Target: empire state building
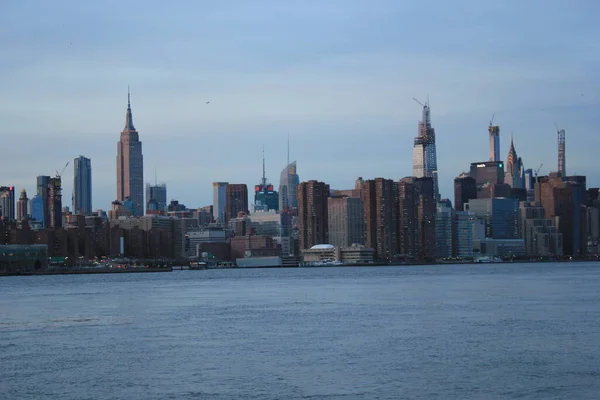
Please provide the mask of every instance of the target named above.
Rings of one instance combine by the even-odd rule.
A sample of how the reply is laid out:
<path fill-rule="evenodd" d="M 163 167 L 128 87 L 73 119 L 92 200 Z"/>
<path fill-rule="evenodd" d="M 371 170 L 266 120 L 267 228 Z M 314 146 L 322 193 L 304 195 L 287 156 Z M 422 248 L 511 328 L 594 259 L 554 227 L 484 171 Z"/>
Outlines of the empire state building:
<path fill-rule="evenodd" d="M 134 126 L 133 121 L 130 103 L 130 95 L 128 91 L 128 102 L 125 126 L 120 136 L 120 140 L 117 145 L 117 200 L 121 202 L 130 201 L 133 203 L 133 216 L 142 216 L 144 211 L 143 159 L 142 148 L 142 143 L 139 139 L 139 135 Z"/>

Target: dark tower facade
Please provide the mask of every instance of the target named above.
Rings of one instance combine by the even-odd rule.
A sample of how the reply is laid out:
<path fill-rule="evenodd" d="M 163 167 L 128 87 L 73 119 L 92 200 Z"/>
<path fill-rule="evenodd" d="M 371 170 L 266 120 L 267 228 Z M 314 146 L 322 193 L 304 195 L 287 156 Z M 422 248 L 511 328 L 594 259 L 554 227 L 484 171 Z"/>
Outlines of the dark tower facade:
<path fill-rule="evenodd" d="M 144 193 L 143 164 L 142 143 L 139 139 L 139 135 L 137 131 L 134 127 L 130 102 L 130 96 L 128 92 L 128 102 L 125 127 L 121 133 L 120 140 L 117 145 L 117 201 L 124 202 L 127 198 L 133 202 L 133 216 L 141 216 L 144 214 Z"/>
<path fill-rule="evenodd" d="M 558 130 L 557 135 L 558 133 L 558 172 L 561 177 L 566 177 L 566 156 L 565 149 L 566 151 L 565 134 L 565 130 Z"/>
<path fill-rule="evenodd" d="M 225 217 L 227 222 L 233 218 L 237 218 L 239 212 L 247 213 L 249 213 L 248 206 L 248 192 L 246 184 L 228 184 L 226 191 L 226 213 Z"/>
<path fill-rule="evenodd" d="M 467 203 L 471 199 L 477 199 L 477 187 L 476 180 L 469 176 L 462 176 L 454 179 L 454 202 L 456 211 L 464 211 L 464 204 Z"/>
<path fill-rule="evenodd" d="M 380 261 L 389 262 L 395 259 L 398 252 L 398 183 L 392 180 L 381 178 L 363 181 L 361 185 L 360 196 L 363 202 L 363 206 L 365 223 L 365 246 L 374 249 L 376 258 Z"/>
<path fill-rule="evenodd" d="M 329 239 L 328 234 L 328 208 L 329 186 L 323 182 L 312 180 L 311 181 L 299 183 L 297 191 L 298 215 L 300 249 L 308 249 L 318 244 L 328 244 Z"/>

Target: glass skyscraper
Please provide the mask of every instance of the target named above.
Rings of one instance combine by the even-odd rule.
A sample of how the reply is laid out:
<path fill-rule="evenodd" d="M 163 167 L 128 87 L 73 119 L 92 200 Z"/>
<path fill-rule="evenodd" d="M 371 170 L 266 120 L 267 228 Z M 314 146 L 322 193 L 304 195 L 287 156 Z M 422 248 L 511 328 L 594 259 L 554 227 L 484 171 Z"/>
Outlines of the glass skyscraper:
<path fill-rule="evenodd" d="M 74 179 L 72 203 L 73 207 L 73 213 L 78 214 L 91 215 L 92 209 L 92 185 L 91 164 L 91 160 L 83 156 L 80 156 L 74 160 Z"/>
<path fill-rule="evenodd" d="M 422 119 L 419 123 L 418 128 L 418 136 L 414 139 L 413 160 L 413 176 L 418 178 L 425 177 L 429 177 L 433 179 L 435 200 L 440 201 L 438 182 L 437 157 L 435 139 L 435 131 L 431 124 L 431 120 L 429 103 L 425 103 L 423 106 Z"/>

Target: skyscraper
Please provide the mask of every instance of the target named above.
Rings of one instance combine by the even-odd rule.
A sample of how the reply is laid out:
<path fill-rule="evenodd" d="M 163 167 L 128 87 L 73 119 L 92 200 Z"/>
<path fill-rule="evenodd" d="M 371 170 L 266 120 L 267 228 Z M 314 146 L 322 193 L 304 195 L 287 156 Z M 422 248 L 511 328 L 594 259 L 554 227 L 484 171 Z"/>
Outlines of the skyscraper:
<path fill-rule="evenodd" d="M 477 186 L 475 178 L 468 176 L 461 176 L 454 179 L 454 199 L 456 211 L 464 211 L 464 204 L 468 202 L 471 199 L 477 198 Z"/>
<path fill-rule="evenodd" d="M 437 257 L 438 259 L 451 258 L 453 253 L 453 230 L 452 226 L 453 222 L 453 211 L 451 203 L 448 199 L 443 199 L 437 204 L 436 221 L 436 230 L 435 228 L 436 239 Z"/>
<path fill-rule="evenodd" d="M 283 211 L 284 210 L 290 209 L 294 210 L 298 208 L 297 198 L 296 194 L 299 183 L 299 177 L 297 173 L 297 168 L 296 161 L 291 162 L 282 171 L 280 176 L 279 197 L 279 209 Z"/>
<path fill-rule="evenodd" d="M 0 217 L 5 220 L 15 220 L 15 199 L 14 186 L 0 186 Z"/>
<path fill-rule="evenodd" d="M 422 119 L 419 123 L 418 128 L 418 135 L 414 138 L 413 159 L 413 176 L 418 178 L 425 177 L 433 178 L 434 190 L 434 197 L 437 202 L 440 199 L 439 194 L 437 160 L 435 137 L 435 131 L 431 124 L 429 101 L 424 104 L 418 102 L 423 106 Z"/>
<path fill-rule="evenodd" d="M 74 179 L 72 205 L 73 205 L 73 213 L 78 214 L 91 215 L 92 209 L 92 183 L 91 160 L 83 156 L 80 156 L 74 160 Z"/>
<path fill-rule="evenodd" d="M 139 135 L 134 126 L 133 121 L 130 103 L 130 96 L 128 91 L 128 102 L 125 126 L 121 134 L 117 147 L 117 200 L 122 202 L 129 198 L 133 203 L 133 216 L 142 216 L 144 208 L 144 193 L 142 143 L 139 139 Z"/>
<path fill-rule="evenodd" d="M 246 184 L 228 184 L 226 190 L 226 207 L 225 222 L 237 217 L 239 212 L 247 213 L 249 212 L 248 208 L 248 192 Z"/>
<path fill-rule="evenodd" d="M 524 180 L 524 170 L 522 160 L 517 154 L 514 146 L 514 142 L 511 136 L 511 143 L 507 159 L 506 166 L 505 179 L 505 183 L 516 189 L 525 189 Z"/>
<path fill-rule="evenodd" d="M 274 189 L 273 185 L 269 183 L 266 176 L 264 150 L 263 151 L 262 178 L 259 185 L 255 185 L 254 192 L 255 192 L 254 199 L 255 206 L 254 209 L 256 211 L 267 211 L 271 210 L 278 211 L 279 209 L 279 197 L 278 193 Z"/>
<path fill-rule="evenodd" d="M 213 217 L 215 221 L 220 224 L 224 224 L 226 221 L 226 213 L 227 191 L 228 182 L 213 182 Z"/>
<path fill-rule="evenodd" d="M 566 177 L 566 155 L 565 130 L 558 130 L 557 135 L 558 133 L 558 172 L 561 177 Z"/>
<path fill-rule="evenodd" d="M 167 191 L 166 184 L 158 184 L 156 183 L 153 185 L 147 182 L 146 187 L 146 209 L 156 211 L 166 211 L 167 205 Z"/>
<path fill-rule="evenodd" d="M 499 133 L 500 135 L 500 130 L 499 126 L 493 126 L 491 120 L 488 128 L 489 136 L 489 161 L 493 161 L 498 162 L 500 161 L 500 140 Z"/>
<path fill-rule="evenodd" d="M 365 223 L 365 243 L 366 247 L 373 248 L 377 259 L 381 261 L 389 262 L 395 259 L 398 251 L 398 183 L 392 180 L 381 178 L 363 181 L 361 185 L 361 191 L 360 195 L 363 203 Z"/>
<path fill-rule="evenodd" d="M 328 219 L 328 207 L 329 185 L 313 180 L 307 182 L 303 182 L 298 186 L 297 195 L 300 244 L 300 249 L 309 249 L 313 246 L 320 244 L 329 244 L 328 229 L 329 224 Z"/>
<path fill-rule="evenodd" d="M 40 211 L 38 206 L 35 213 L 32 210 L 32 216 L 37 220 L 41 222 L 43 227 L 46 228 L 50 226 L 50 217 L 48 209 L 48 191 L 50 179 L 50 176 L 37 176 L 37 195 L 41 197 L 41 213 L 42 219 L 39 219 L 40 215 L 39 213 Z M 39 202 L 35 204 L 39 206 Z"/>
<path fill-rule="evenodd" d="M 17 221 L 21 221 L 29 216 L 28 208 L 29 204 L 29 200 L 25 189 L 21 189 L 20 196 L 18 201 L 17 202 Z"/>
<path fill-rule="evenodd" d="M 49 179 L 47 196 L 48 202 L 48 210 L 49 222 L 46 227 L 52 228 L 56 229 L 62 227 L 62 190 L 61 177 L 57 175 L 56 177 Z"/>

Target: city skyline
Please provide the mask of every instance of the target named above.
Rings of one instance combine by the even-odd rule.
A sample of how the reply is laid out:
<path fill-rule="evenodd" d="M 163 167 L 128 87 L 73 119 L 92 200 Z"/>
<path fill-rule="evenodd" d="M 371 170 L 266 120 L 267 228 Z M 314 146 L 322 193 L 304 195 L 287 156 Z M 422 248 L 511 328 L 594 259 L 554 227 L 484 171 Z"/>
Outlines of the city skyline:
<path fill-rule="evenodd" d="M 335 189 L 351 188 L 356 177 L 398 179 L 411 174 L 412 142 L 420 115 L 411 97 L 430 93 L 436 134 L 440 196 L 452 198 L 453 178 L 467 169 L 470 159 L 488 159 L 488 122 L 495 112 L 494 124 L 501 126 L 500 155 L 505 162 L 511 130 L 525 168 L 543 167 L 541 174 L 557 170 L 556 124 L 567 132 L 567 173 L 587 175 L 589 187 L 600 186 L 593 151 L 600 143 L 593 133 L 600 120 L 595 110 L 599 104 L 596 71 L 600 63 L 593 38 L 599 33 L 593 18 L 600 9 L 596 2 L 560 3 L 533 2 L 486 5 L 468 1 L 470 8 L 433 2 L 429 22 L 442 28 L 422 31 L 410 16 L 420 7 L 383 1 L 378 8 L 355 4 L 341 7 L 335 1 L 315 8 L 316 2 L 305 2 L 303 9 L 264 0 L 252 8 L 240 2 L 229 8 L 216 4 L 198 6 L 188 3 L 186 13 L 161 6 L 142 10 L 133 4 L 129 13 L 140 28 L 122 35 L 100 27 L 121 25 L 120 17 L 80 3 L 52 10 L 40 2 L 37 13 L 27 13 L 23 5 L 10 4 L 0 19 L 10 40 L 0 59 L 0 83 L 6 88 L 0 96 L 0 132 L 6 145 L 16 148 L 25 139 L 33 156 L 26 161 L 20 152 L 10 152 L 2 157 L 7 164 L 20 166 L 0 174 L 1 183 L 35 194 L 35 176 L 50 175 L 81 152 L 94 162 L 94 208 L 108 209 L 115 193 L 114 136 L 122 126 L 123 91 L 130 82 L 136 96 L 136 119 L 142 127 L 146 176 L 153 176 L 154 168 L 169 188 L 169 197 L 194 207 L 211 204 L 213 180 L 253 184 L 261 173 L 260 149 L 264 143 L 268 162 L 267 176 L 275 177 L 285 166 L 285 141 L 290 133 L 292 158 L 298 161 L 300 181 L 321 180 Z M 208 38 L 199 53 L 210 55 L 169 62 L 200 38 Z M 63 175 L 63 200 L 72 194 L 72 171 Z M 202 28 L 172 21 L 190 18 L 197 9 Z M 530 19 L 543 3 L 545 19 Z M 500 32 L 491 26 L 509 23 L 512 30 Z M 201 152 L 204 142 L 217 151 Z M 83 27 L 78 20 L 94 15 Z M 128 64 L 112 63 L 126 56 Z M 494 24 L 481 24 L 493 15 Z M 452 29 L 439 34 L 450 22 Z M 235 162 L 222 162 L 229 155 Z"/>

